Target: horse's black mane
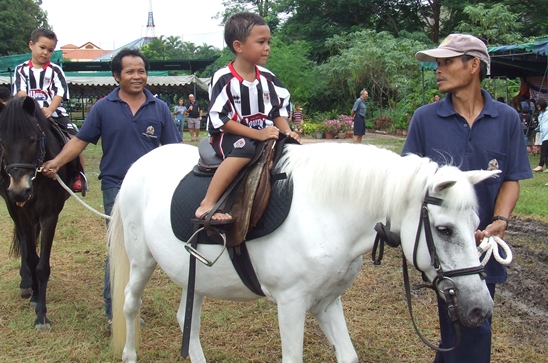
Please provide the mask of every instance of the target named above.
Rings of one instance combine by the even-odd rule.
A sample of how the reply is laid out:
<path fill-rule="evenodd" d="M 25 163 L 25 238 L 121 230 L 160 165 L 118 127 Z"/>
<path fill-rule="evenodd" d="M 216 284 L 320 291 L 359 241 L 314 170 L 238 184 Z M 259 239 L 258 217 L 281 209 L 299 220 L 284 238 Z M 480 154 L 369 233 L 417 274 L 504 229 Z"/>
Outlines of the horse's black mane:
<path fill-rule="evenodd" d="M 9 102 L 0 112 L 0 135 L 7 135 L 15 140 L 22 136 L 27 136 L 31 131 L 33 136 L 38 134 L 41 127 L 42 130 L 47 127 L 47 120 L 43 114 L 37 101 L 33 99 L 29 98 L 34 104 L 34 111 L 32 115 L 22 108 L 26 98 L 22 98 L 15 98 Z"/>

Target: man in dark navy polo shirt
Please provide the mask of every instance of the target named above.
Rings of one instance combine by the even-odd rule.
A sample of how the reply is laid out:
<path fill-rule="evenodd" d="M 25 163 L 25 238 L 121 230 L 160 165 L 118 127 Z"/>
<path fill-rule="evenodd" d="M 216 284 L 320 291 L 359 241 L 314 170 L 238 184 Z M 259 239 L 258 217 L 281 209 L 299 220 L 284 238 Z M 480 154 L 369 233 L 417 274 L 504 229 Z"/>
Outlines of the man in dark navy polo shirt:
<path fill-rule="evenodd" d="M 172 143 L 180 143 L 182 139 L 171 116 L 171 111 L 165 102 L 156 98 L 146 88 L 149 65 L 148 60 L 136 49 L 124 48 L 112 59 L 112 73 L 119 86 L 95 104 L 75 138 L 71 139 L 57 156 L 43 165 L 43 173 L 49 177 L 53 177 L 59 168 L 81 153 L 90 142 L 96 144 L 100 138 L 103 151 L 100 163 L 100 176 L 105 214 L 110 215 L 122 182 L 130 166 L 139 158 L 159 146 Z M 110 275 L 107 257 L 104 285 L 105 311 L 108 319 L 112 320 L 112 307 L 110 289 Z"/>
<path fill-rule="evenodd" d="M 478 197 L 480 222 L 476 236 L 478 243 L 486 236 L 497 236 L 503 238 L 512 211 L 519 197 L 519 180 L 532 177 L 519 115 L 508 105 L 494 101 L 487 91 L 481 89 L 481 82 L 486 76 L 490 60 L 486 46 L 481 40 L 471 35 L 455 34 L 448 36 L 438 48 L 419 52 L 415 55 L 418 61 L 437 61 L 436 79 L 440 91 L 447 94 L 443 100 L 418 108 L 413 116 L 402 154 L 412 153 L 427 157 L 441 164 L 451 163 L 464 171 L 483 169 L 501 169 L 499 176 L 474 185 Z M 474 329 L 467 328 L 461 325 L 462 343 L 455 349 L 446 353 L 437 352 L 434 363 L 490 363 L 491 341 L 491 319 L 487 319 L 482 325 Z M 455 333 L 444 302 L 438 298 L 441 338 L 440 346 L 446 349 L 455 345 Z M 506 268 L 491 258 L 485 267 L 487 277 L 486 282 L 493 299 L 496 283 L 504 283 L 507 278 Z"/>

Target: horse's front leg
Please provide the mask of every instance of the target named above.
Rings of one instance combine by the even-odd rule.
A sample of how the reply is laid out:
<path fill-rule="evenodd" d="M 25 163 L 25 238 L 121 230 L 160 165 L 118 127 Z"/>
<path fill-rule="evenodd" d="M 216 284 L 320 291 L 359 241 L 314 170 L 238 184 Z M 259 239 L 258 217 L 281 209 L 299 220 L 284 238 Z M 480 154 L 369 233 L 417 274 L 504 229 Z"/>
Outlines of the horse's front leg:
<path fill-rule="evenodd" d="M 358 357 L 350 338 L 344 315 L 343 308 L 340 296 L 339 296 L 326 307 L 321 303 L 310 310 L 311 314 L 315 317 L 325 335 L 335 351 L 336 358 L 338 363 L 358 363 Z"/>
<path fill-rule="evenodd" d="M 199 336 L 201 327 L 201 312 L 204 299 L 204 296 L 194 294 L 192 318 L 189 345 L 189 355 L 192 363 L 206 363 L 206 359 L 201 345 Z M 183 288 L 183 291 L 177 315 L 177 320 L 184 335 L 184 326 L 186 306 L 186 300 L 187 290 Z"/>
<path fill-rule="evenodd" d="M 304 298 L 298 299 L 293 296 L 288 299 L 287 301 L 277 300 L 278 319 L 282 346 L 282 363 L 303 363 L 303 357 L 304 324 L 305 322 L 307 308 Z"/>
<path fill-rule="evenodd" d="M 20 296 L 24 299 L 28 299 L 32 297 L 33 291 L 32 289 L 33 285 L 32 273 L 28 261 L 27 242 L 23 234 L 18 231 L 17 230 L 16 234 L 20 248 L 21 261 L 20 272 L 21 281 L 20 286 Z M 38 260 L 36 259 L 36 265 Z"/>
<path fill-rule="evenodd" d="M 58 214 L 52 215 L 43 222 L 41 238 L 40 258 L 35 273 L 36 279 L 38 283 L 38 291 L 35 310 L 37 316 L 34 325 L 37 330 L 46 331 L 50 329 L 51 324 L 47 316 L 46 295 L 48 283 L 51 271 L 50 261 L 52 246 L 56 227 L 58 219 Z M 31 301 L 34 300 L 34 295 Z M 32 253 L 32 251 L 28 251 L 27 252 Z"/>

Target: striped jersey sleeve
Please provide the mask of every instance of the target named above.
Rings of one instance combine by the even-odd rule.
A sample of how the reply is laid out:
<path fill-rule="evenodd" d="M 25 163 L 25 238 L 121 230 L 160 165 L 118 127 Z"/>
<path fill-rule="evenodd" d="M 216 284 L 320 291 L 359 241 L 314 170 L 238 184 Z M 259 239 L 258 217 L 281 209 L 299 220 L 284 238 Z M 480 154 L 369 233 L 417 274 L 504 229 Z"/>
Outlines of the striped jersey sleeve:
<path fill-rule="evenodd" d="M 272 72 L 263 67 L 256 67 L 256 78 L 252 83 L 241 78 L 231 64 L 218 70 L 214 75 L 211 82 L 209 91 L 210 103 L 208 129 L 212 135 L 221 132 L 224 124 L 230 120 L 235 121 L 255 129 L 261 129 L 266 127 L 266 120 L 272 120 L 277 117 L 282 116 L 287 117 L 287 108 L 290 96 L 289 92 L 275 76 Z"/>

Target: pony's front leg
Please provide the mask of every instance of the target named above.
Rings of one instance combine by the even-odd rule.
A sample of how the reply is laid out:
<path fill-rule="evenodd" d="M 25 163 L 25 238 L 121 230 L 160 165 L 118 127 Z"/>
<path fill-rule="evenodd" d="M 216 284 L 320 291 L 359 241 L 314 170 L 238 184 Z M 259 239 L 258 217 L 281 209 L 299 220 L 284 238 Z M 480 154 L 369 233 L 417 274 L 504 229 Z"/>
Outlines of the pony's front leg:
<path fill-rule="evenodd" d="M 287 302 L 282 302 L 278 300 L 277 304 L 278 318 L 282 348 L 282 363 L 303 363 L 303 350 L 304 326 L 307 308 L 304 298 L 300 299 L 301 300 L 293 298 Z"/>
<path fill-rule="evenodd" d="M 322 304 L 310 310 L 311 314 L 315 317 L 325 335 L 335 351 L 336 358 L 338 363 L 358 363 L 358 357 L 351 341 L 344 315 L 343 308 L 340 296 L 326 307 Z"/>
<path fill-rule="evenodd" d="M 206 359 L 202 349 L 199 337 L 201 326 L 201 312 L 204 296 L 194 294 L 192 318 L 189 346 L 189 355 L 192 363 L 206 363 Z M 186 307 L 186 300 L 187 290 L 183 289 L 182 296 L 177 314 L 177 320 L 183 333 Z"/>

